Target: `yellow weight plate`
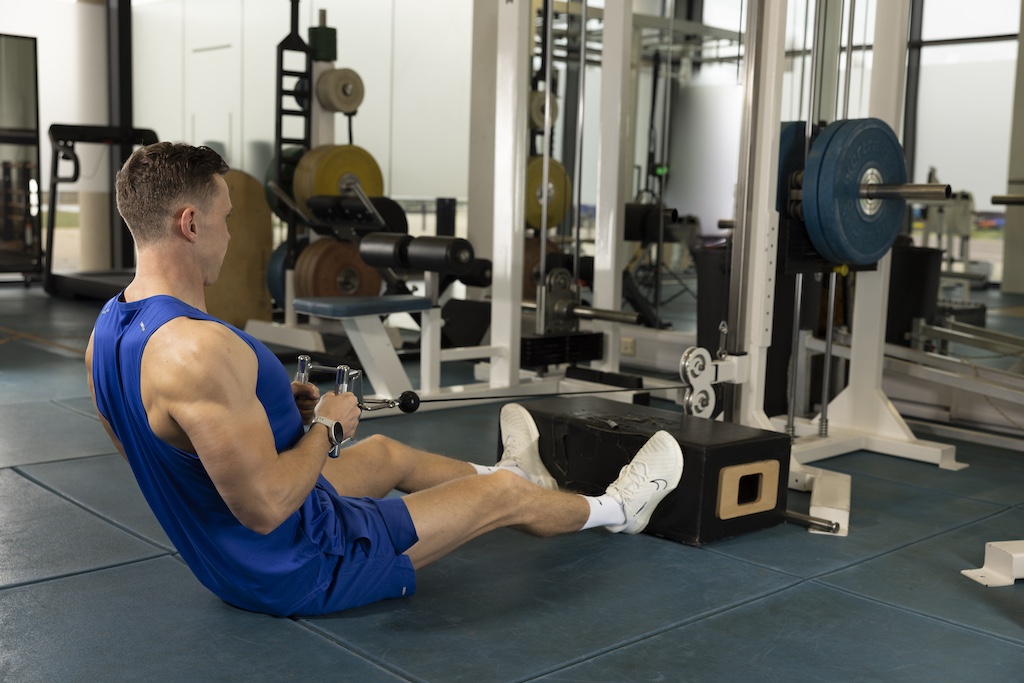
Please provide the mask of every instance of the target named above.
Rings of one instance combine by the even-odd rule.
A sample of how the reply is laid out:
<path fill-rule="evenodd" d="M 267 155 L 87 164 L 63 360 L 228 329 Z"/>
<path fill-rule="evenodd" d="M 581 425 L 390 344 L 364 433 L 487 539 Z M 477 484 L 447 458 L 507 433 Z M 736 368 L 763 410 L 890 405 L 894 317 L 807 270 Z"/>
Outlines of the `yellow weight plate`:
<path fill-rule="evenodd" d="M 351 69 L 343 68 L 324 72 L 317 80 L 316 90 L 319 101 L 324 108 L 330 111 L 339 112 L 347 114 L 355 114 L 363 100 L 365 92 L 363 82 L 357 72 Z"/>
<path fill-rule="evenodd" d="M 564 166 L 556 160 L 550 158 L 548 176 L 548 202 L 547 227 L 558 225 L 566 214 L 570 201 L 570 181 Z M 542 218 L 543 156 L 533 156 L 527 164 L 526 199 L 526 221 L 532 228 L 541 228 Z"/>
<path fill-rule="evenodd" d="M 383 178 L 380 168 L 370 153 L 363 148 L 353 145 L 325 145 L 314 148 L 303 155 L 296 166 L 293 181 L 294 199 L 303 207 L 309 197 L 320 195 L 340 195 L 342 185 L 354 180 L 358 181 L 364 193 L 370 197 L 383 196 Z"/>
<path fill-rule="evenodd" d="M 544 110 L 546 98 L 545 92 L 541 91 L 532 91 L 530 97 L 530 103 L 529 116 L 531 127 L 535 130 L 540 131 L 544 131 Z M 557 99 L 552 92 L 551 105 L 551 125 L 553 126 L 558 117 L 559 112 Z"/>

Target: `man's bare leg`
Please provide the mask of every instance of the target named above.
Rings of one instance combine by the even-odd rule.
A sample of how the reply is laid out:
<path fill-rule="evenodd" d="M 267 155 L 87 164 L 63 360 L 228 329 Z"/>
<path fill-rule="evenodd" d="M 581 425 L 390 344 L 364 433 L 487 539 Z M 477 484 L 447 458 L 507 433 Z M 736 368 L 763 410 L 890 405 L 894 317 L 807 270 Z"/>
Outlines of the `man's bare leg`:
<path fill-rule="evenodd" d="M 325 477 L 342 496 L 381 498 L 394 489 L 407 493 L 415 492 L 434 487 L 449 481 L 475 474 L 477 470 L 469 463 L 416 449 L 384 436 L 373 435 L 342 449 L 337 459 L 328 459 L 323 471 Z"/>
<path fill-rule="evenodd" d="M 566 492 L 545 490 L 508 471 L 500 471 L 493 474 L 463 477 L 404 497 L 420 540 L 407 551 L 416 570 L 439 559 L 477 536 L 502 527 L 511 527 L 538 536 L 550 536 L 578 531 L 584 527 L 590 513 L 590 505 L 583 496 Z"/>
<path fill-rule="evenodd" d="M 481 472 L 478 466 L 413 448 L 386 437 L 375 435 L 354 444 L 342 450 L 338 458 L 327 461 L 323 474 L 342 495 L 382 497 L 393 489 L 408 493 L 424 490 L 452 480 Z M 499 418 L 504 455 L 500 465 L 546 489 L 558 489 L 557 483 L 549 474 L 541 461 L 538 449 L 539 434 L 528 412 L 519 404 L 507 404 L 502 409 Z"/>

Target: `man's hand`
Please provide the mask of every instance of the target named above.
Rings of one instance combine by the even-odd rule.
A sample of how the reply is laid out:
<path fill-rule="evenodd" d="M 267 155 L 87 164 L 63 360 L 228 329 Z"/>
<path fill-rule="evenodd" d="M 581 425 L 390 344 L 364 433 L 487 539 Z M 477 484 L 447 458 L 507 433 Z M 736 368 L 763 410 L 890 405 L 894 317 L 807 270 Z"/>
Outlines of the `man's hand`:
<path fill-rule="evenodd" d="M 354 438 L 361 413 L 356 395 L 349 393 L 337 394 L 333 392 L 329 392 L 320 398 L 314 409 L 314 416 L 324 415 L 323 416 L 337 421 L 341 424 L 344 436 L 348 438 Z"/>
<path fill-rule="evenodd" d="M 293 381 L 291 385 L 294 398 L 301 415 L 304 425 L 309 425 L 315 415 L 315 409 L 320 397 L 319 389 L 315 384 L 309 383 L 304 383 Z"/>

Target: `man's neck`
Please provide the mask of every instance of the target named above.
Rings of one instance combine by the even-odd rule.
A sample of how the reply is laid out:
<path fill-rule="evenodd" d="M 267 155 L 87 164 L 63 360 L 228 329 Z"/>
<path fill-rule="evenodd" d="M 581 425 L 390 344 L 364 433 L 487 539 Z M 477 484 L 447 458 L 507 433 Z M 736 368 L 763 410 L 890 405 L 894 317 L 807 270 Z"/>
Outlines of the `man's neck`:
<path fill-rule="evenodd" d="M 189 264 L 171 249 L 163 249 L 157 246 L 139 249 L 134 278 L 125 291 L 126 301 L 135 301 L 158 295 L 167 295 L 172 296 L 202 311 L 206 311 L 205 288 L 201 273 Z"/>

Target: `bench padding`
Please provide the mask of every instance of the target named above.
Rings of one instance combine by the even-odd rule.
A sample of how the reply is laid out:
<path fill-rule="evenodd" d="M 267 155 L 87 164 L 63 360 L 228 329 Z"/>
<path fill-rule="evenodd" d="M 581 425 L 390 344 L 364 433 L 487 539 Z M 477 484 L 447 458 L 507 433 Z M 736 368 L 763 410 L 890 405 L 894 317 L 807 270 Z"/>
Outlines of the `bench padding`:
<path fill-rule="evenodd" d="M 337 297 L 314 297 L 296 298 L 293 303 L 295 312 L 322 318 L 337 319 L 351 318 L 368 315 L 385 315 L 395 313 L 424 311 L 431 308 L 431 298 L 412 295 L 391 295 L 385 296 Z"/>

